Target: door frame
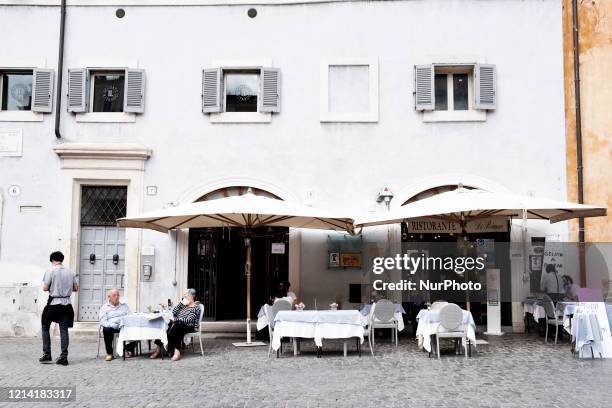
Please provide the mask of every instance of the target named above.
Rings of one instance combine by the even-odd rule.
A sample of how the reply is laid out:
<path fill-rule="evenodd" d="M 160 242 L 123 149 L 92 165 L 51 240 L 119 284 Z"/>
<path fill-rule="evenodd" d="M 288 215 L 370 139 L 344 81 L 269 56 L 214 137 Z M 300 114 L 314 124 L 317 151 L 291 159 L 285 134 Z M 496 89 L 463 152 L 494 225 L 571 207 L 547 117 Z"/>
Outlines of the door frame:
<path fill-rule="evenodd" d="M 60 211 L 57 215 L 59 229 L 57 247 L 65 254 L 68 266 L 75 274 L 79 274 L 81 185 L 117 186 L 127 186 L 127 216 L 135 215 L 143 211 L 144 189 L 144 164 L 151 154 L 150 150 L 141 145 L 131 144 L 66 143 L 55 147 L 54 151 L 60 158 L 61 176 L 56 190 Z M 142 234 L 139 229 L 126 229 L 125 264 L 125 281 L 124 296 L 126 301 L 133 310 L 140 311 L 140 273 L 140 246 Z M 74 308 L 78 310 L 78 292 L 73 292 L 72 301 Z"/>

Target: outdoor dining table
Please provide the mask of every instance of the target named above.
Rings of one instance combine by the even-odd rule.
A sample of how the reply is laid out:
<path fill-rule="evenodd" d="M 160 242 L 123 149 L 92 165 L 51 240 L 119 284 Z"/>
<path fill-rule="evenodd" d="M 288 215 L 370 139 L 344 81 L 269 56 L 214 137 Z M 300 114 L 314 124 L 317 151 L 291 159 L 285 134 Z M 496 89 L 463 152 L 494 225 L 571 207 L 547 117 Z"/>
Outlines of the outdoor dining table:
<path fill-rule="evenodd" d="M 172 314 L 169 312 L 163 312 L 161 313 L 135 313 L 127 315 L 123 317 L 119 335 L 117 341 L 117 354 L 125 358 L 124 351 L 125 343 L 132 341 L 153 340 L 159 339 L 166 348 L 168 342 L 167 337 L 167 333 L 168 323 L 171 319 Z"/>
<path fill-rule="evenodd" d="M 364 333 L 364 327 L 368 323 L 367 317 L 356 310 L 306 310 L 302 311 L 279 311 L 274 320 L 274 332 L 272 342 L 272 347 L 275 351 L 279 349 L 281 345 L 281 338 L 286 337 L 297 339 L 300 338 L 312 338 L 317 346 L 318 356 L 320 356 L 320 350 L 324 339 L 340 339 L 357 338 L 358 346 L 363 343 Z M 294 354 L 297 354 L 297 349 L 296 342 L 294 342 Z M 344 344 L 344 354 L 346 357 L 346 341 Z"/>
<path fill-rule="evenodd" d="M 398 323 L 398 331 L 404 331 L 405 326 L 402 315 L 406 313 L 402 305 L 398 303 L 394 303 L 394 316 Z M 368 317 L 368 321 L 372 318 L 372 314 L 374 309 L 372 304 L 364 304 L 360 310 L 361 314 Z"/>
<path fill-rule="evenodd" d="M 416 334 L 418 341 L 418 346 L 424 348 L 427 352 L 432 352 L 431 338 L 438 330 L 440 323 L 440 312 L 439 308 L 432 308 L 431 310 L 425 309 L 420 310 L 416 318 L 418 322 Z M 471 345 L 476 344 L 475 331 L 475 322 L 471 313 L 466 310 L 462 310 L 463 314 L 463 322 L 459 330 L 466 330 L 468 345 L 464 344 L 464 347 L 469 347 L 471 356 Z"/>
<path fill-rule="evenodd" d="M 542 300 L 538 299 L 528 299 L 523 302 L 523 307 L 525 319 L 525 327 L 527 332 L 531 331 L 530 330 L 530 322 L 527 315 L 531 315 L 536 323 L 536 325 L 539 321 L 539 319 L 544 319 L 545 315 L 544 304 Z"/>

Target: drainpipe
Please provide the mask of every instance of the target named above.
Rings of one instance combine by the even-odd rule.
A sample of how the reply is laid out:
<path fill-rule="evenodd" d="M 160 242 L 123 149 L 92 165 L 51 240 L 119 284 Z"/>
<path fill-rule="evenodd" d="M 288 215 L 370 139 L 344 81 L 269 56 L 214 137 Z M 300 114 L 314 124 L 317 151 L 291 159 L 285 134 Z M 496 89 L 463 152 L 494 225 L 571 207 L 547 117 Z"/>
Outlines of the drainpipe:
<path fill-rule="evenodd" d="M 55 130 L 55 135 L 58 140 L 62 138 L 60 131 L 61 105 L 63 70 L 64 39 L 65 29 L 66 4 L 66 0 L 62 0 L 60 7 L 60 32 L 59 39 L 58 72 L 58 77 L 56 101 Z"/>
<path fill-rule="evenodd" d="M 572 0 L 573 30 L 573 47 L 574 79 L 575 112 L 576 122 L 576 149 L 577 173 L 578 203 L 582 204 L 584 202 L 583 179 L 583 161 L 582 146 L 580 88 L 579 49 L 578 5 L 576 0 Z M 581 286 L 586 286 L 585 249 L 585 227 L 584 218 L 579 218 L 579 242 L 580 276 Z"/>

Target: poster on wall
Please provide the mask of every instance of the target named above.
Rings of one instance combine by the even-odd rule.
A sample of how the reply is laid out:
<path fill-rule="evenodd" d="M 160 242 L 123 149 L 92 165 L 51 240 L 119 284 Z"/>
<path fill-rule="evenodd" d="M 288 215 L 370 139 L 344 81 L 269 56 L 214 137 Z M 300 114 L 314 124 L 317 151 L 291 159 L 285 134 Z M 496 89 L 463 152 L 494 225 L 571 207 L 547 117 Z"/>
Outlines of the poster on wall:
<path fill-rule="evenodd" d="M 329 253 L 329 266 L 332 267 L 339 267 L 340 265 L 340 254 L 336 252 L 331 252 L 333 253 Z"/>
<path fill-rule="evenodd" d="M 345 267 L 349 267 L 360 268 L 362 263 L 362 257 L 360 253 L 341 253 L 340 256 L 340 266 Z"/>
<path fill-rule="evenodd" d="M 540 277 L 540 291 L 542 291 L 550 294 L 563 293 L 563 282 L 562 277 L 565 273 L 564 262 L 564 250 L 563 243 L 546 239 L 544 247 L 541 272 Z"/>

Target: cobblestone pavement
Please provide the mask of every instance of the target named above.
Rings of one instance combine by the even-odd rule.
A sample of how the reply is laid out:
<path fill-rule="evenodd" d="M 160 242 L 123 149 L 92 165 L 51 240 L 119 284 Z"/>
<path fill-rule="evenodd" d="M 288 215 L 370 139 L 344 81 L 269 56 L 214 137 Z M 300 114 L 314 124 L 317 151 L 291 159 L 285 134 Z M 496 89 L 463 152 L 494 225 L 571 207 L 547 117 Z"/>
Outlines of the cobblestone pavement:
<path fill-rule="evenodd" d="M 566 340 L 560 345 L 545 344 L 537 335 L 507 335 L 490 339 L 490 343 L 468 360 L 449 351 L 440 361 L 417 349 L 414 339 L 402 338 L 397 348 L 384 340 L 377 342 L 374 358 L 365 351 L 360 359 L 354 350 L 344 359 L 340 342 L 325 342 L 323 358 L 317 358 L 310 342 L 303 341 L 301 356 L 293 357 L 290 345 L 285 345 L 285 352 L 281 358 L 267 358 L 267 347 L 235 348 L 229 339 L 205 340 L 205 355 L 186 353 L 181 361 L 153 360 L 144 357 L 106 362 L 102 359 L 95 359 L 97 344 L 93 339 L 71 339 L 69 366 L 42 365 L 37 362 L 40 352 L 40 339 L 0 338 L 0 361 L 3 368 L 0 380 L 0 386 L 76 386 L 77 402 L 71 404 L 47 403 L 0 403 L 1 406 L 156 407 L 180 407 L 195 406 L 218 407 L 464 407 L 609 407 L 612 396 L 612 360 L 579 360 L 570 354 Z M 59 339 L 53 338 L 54 357 L 58 354 Z"/>

